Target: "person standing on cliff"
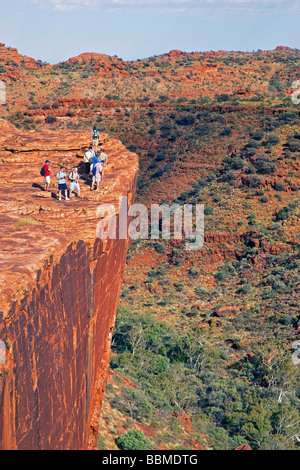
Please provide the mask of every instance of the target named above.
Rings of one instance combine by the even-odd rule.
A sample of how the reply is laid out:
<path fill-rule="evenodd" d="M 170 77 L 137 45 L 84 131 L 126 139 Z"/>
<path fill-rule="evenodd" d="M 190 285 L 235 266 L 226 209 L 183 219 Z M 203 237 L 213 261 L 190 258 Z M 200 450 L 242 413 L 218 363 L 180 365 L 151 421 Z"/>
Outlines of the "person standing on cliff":
<path fill-rule="evenodd" d="M 74 168 L 69 174 L 70 186 L 69 190 L 70 196 L 71 199 L 71 194 L 74 190 L 77 192 L 77 196 L 80 197 L 80 191 L 79 176 L 78 169 L 79 168 L 75 167 Z"/>
<path fill-rule="evenodd" d="M 44 177 L 44 187 L 45 191 L 50 191 L 50 167 L 49 169 L 50 161 L 48 160 L 46 160 L 44 165 L 42 169 L 42 173 Z"/>
<path fill-rule="evenodd" d="M 91 133 L 92 139 L 92 149 L 96 152 L 97 152 L 97 148 L 99 143 L 99 132 L 96 127 L 95 125 Z"/>
<path fill-rule="evenodd" d="M 102 182 L 104 179 L 103 177 L 104 173 L 104 168 L 106 165 L 108 160 L 108 156 L 107 155 L 104 151 L 104 150 L 103 146 L 100 150 L 100 152 L 99 159 L 102 165 Z"/>
<path fill-rule="evenodd" d="M 64 191 L 65 195 L 65 200 L 70 200 L 68 197 L 68 190 L 66 182 L 66 176 L 65 169 L 62 165 L 60 169 L 60 170 L 56 175 L 56 177 L 58 181 L 59 199 L 60 202 L 61 198 L 61 192 Z"/>
<path fill-rule="evenodd" d="M 96 156 L 96 155 L 93 149 L 92 150 L 92 146 L 91 145 L 87 151 L 86 151 L 84 155 L 85 171 L 88 176 L 90 174 L 91 160 L 92 158 Z"/>
<path fill-rule="evenodd" d="M 93 174 L 92 178 L 92 182 L 90 190 L 92 191 L 93 190 L 95 185 L 96 185 L 96 190 L 100 189 L 99 188 L 99 185 L 101 181 L 102 177 L 102 169 L 103 169 L 102 165 L 99 161 L 94 164 L 93 165 L 92 174 Z"/>

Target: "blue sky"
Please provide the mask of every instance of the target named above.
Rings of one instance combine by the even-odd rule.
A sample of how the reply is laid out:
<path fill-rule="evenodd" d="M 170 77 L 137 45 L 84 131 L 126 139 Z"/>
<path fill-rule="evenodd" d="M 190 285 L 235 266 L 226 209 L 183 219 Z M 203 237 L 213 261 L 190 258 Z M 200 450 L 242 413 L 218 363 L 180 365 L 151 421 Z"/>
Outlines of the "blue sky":
<path fill-rule="evenodd" d="M 0 0 L 0 42 L 17 49 L 21 54 L 52 63 L 57 63 L 84 52 L 94 52 L 115 55 L 126 60 L 133 60 L 158 55 L 176 48 L 185 51 L 234 50 L 251 51 L 260 49 L 269 50 L 281 45 L 300 49 L 299 23 L 300 15 L 300 0 L 112 0 Z"/>

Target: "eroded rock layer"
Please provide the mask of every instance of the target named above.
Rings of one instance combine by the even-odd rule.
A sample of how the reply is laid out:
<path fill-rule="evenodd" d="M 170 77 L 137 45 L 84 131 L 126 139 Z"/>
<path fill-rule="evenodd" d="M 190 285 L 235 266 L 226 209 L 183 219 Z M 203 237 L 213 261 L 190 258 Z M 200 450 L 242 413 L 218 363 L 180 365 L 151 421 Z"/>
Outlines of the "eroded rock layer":
<path fill-rule="evenodd" d="M 83 449 L 95 447 L 101 398 L 105 387 L 109 361 L 111 333 L 114 325 L 120 286 L 126 258 L 128 240 L 100 240 L 97 236 L 97 208 L 101 202 L 112 203 L 117 209 L 119 196 L 127 196 L 129 205 L 134 197 L 138 165 L 137 156 L 126 150 L 120 142 L 101 134 L 108 158 L 103 181 L 99 191 L 90 191 L 89 178 L 84 174 L 83 153 L 89 143 L 89 132 L 73 131 L 66 133 L 23 134 L 2 121 L 0 147 L 1 236 L 0 311 L 0 338 L 2 349 L 0 368 L 0 449 Z M 76 164 L 80 170 L 81 198 L 74 197 L 69 201 L 58 201 L 55 175 L 62 163 L 69 172 Z M 52 191 L 46 198 L 40 168 L 47 157 L 51 162 Z"/>

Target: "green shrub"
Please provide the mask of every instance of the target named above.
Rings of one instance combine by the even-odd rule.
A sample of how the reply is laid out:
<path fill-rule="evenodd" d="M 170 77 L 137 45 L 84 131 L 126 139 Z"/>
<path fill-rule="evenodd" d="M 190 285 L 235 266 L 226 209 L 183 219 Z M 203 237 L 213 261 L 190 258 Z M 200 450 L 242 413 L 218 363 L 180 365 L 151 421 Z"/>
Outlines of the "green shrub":
<path fill-rule="evenodd" d="M 146 438 L 142 431 L 138 430 L 129 430 L 129 431 L 123 434 L 123 435 L 116 439 L 116 443 L 119 448 L 123 450 L 151 450 L 153 446 L 150 440 Z"/>
<path fill-rule="evenodd" d="M 257 141 L 263 140 L 262 139 L 264 135 L 264 132 L 261 130 L 257 130 L 250 134 L 251 138 Z"/>
<path fill-rule="evenodd" d="M 222 176 L 221 180 L 224 182 L 229 182 L 227 183 L 234 182 L 236 179 L 236 175 L 234 170 L 228 170 L 230 171 L 226 171 Z"/>
<path fill-rule="evenodd" d="M 247 147 L 247 148 L 244 153 L 245 153 L 245 154 L 248 158 L 254 156 L 256 154 L 257 150 L 255 147 Z"/>
<path fill-rule="evenodd" d="M 216 98 L 218 102 L 223 102 L 228 101 L 230 97 L 229 95 L 224 93 L 225 94 L 216 95 Z"/>
<path fill-rule="evenodd" d="M 296 120 L 298 116 L 298 113 L 296 112 L 290 112 L 286 111 L 278 115 L 278 120 L 281 121 L 288 122 L 292 122 Z"/>
<path fill-rule="evenodd" d="M 222 269 L 218 271 L 214 276 L 217 281 L 221 281 L 225 280 L 227 276 L 227 272 L 224 270 Z"/>
<path fill-rule="evenodd" d="M 183 126 L 190 125 L 191 125 L 195 123 L 196 119 L 194 115 L 190 114 L 186 114 L 181 116 L 176 120 L 176 124 L 181 125 L 185 125 Z"/>
<path fill-rule="evenodd" d="M 286 207 L 281 208 L 276 215 L 276 220 L 284 220 L 288 219 L 288 218 L 290 214 L 290 210 L 288 206 L 284 206 Z"/>
<path fill-rule="evenodd" d="M 272 146 L 278 144 L 280 142 L 280 138 L 275 134 L 269 134 L 269 135 L 266 140 L 265 144 L 268 146 Z"/>
<path fill-rule="evenodd" d="M 172 304 L 172 299 L 169 297 L 162 297 L 157 303 L 159 304 L 157 305 L 164 306 L 162 307 Z"/>
<path fill-rule="evenodd" d="M 199 270 L 193 266 L 190 268 L 189 268 L 188 272 L 189 276 L 190 276 L 194 277 L 199 275 Z"/>
<path fill-rule="evenodd" d="M 45 120 L 46 123 L 48 124 L 52 124 L 56 122 L 57 120 L 56 116 L 50 115 L 48 115 Z"/>
<path fill-rule="evenodd" d="M 178 282 L 174 282 L 174 286 L 177 292 L 181 292 L 184 291 L 184 290 L 186 286 L 184 282 L 185 281 L 182 281 Z"/>
<path fill-rule="evenodd" d="M 260 143 L 256 140 L 252 138 L 252 139 L 249 140 L 246 146 L 248 148 L 258 148 L 260 147 Z"/>
<path fill-rule="evenodd" d="M 255 188 L 259 187 L 262 183 L 262 182 L 259 176 L 250 174 L 245 178 L 244 178 L 243 182 L 246 186 L 250 187 Z"/>
<path fill-rule="evenodd" d="M 163 174 L 164 173 L 163 168 L 162 170 L 161 168 L 157 170 L 156 173 L 155 172 L 152 176 L 152 178 L 160 178 Z"/>
<path fill-rule="evenodd" d="M 228 127 L 225 127 L 220 133 L 219 135 L 222 136 L 230 136 L 232 134 L 232 130 Z"/>
<path fill-rule="evenodd" d="M 274 188 L 279 191 L 281 191 L 285 189 L 286 185 L 284 182 L 280 181 L 276 181 L 274 185 Z"/>
<path fill-rule="evenodd" d="M 244 166 L 244 162 L 242 158 L 238 157 L 235 157 L 231 159 L 226 162 L 231 166 L 232 169 L 237 170 L 241 170 Z"/>
<path fill-rule="evenodd" d="M 292 139 L 289 139 L 287 145 L 288 145 L 288 149 L 292 152 L 295 152 L 300 151 L 300 140 L 294 138 L 290 138 Z"/>
<path fill-rule="evenodd" d="M 256 168 L 258 173 L 263 174 L 269 174 L 273 173 L 277 171 L 277 168 L 275 164 L 270 159 L 268 155 L 260 155 L 253 163 Z"/>
<path fill-rule="evenodd" d="M 207 215 L 211 215 L 215 212 L 214 211 L 213 207 L 209 206 L 207 206 L 204 211 L 204 214 Z"/>
<path fill-rule="evenodd" d="M 210 128 L 207 126 L 203 126 L 201 127 L 197 127 L 196 132 L 195 130 L 195 135 L 198 137 L 202 137 L 208 135 L 210 132 Z"/>
<path fill-rule="evenodd" d="M 124 386 L 120 394 L 114 394 L 111 400 L 112 406 L 119 410 L 119 411 L 128 415 L 133 419 L 140 420 L 143 418 L 148 418 L 152 416 L 153 409 L 151 404 L 147 396 L 143 391 Z M 151 356 L 153 367 L 155 371 L 155 365 L 161 368 L 157 362 L 158 358 Z"/>
<path fill-rule="evenodd" d="M 165 247 L 164 243 L 158 242 L 154 245 L 156 251 L 159 253 L 164 253 L 166 251 L 166 247 Z"/>
<path fill-rule="evenodd" d="M 200 298 L 202 298 L 208 295 L 209 294 L 208 290 L 204 288 L 200 285 L 199 285 L 195 287 L 194 291 L 196 296 Z"/>
<path fill-rule="evenodd" d="M 153 169 L 157 168 L 157 161 L 156 160 L 152 160 L 152 161 L 149 166 L 149 169 Z"/>

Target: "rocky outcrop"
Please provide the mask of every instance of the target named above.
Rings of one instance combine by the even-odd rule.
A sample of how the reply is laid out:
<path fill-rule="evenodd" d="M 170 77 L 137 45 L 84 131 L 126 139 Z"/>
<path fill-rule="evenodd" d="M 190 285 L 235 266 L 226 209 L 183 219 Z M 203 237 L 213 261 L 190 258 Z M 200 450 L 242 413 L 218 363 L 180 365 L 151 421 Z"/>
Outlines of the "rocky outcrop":
<path fill-rule="evenodd" d="M 84 53 L 52 66 L 42 61 L 22 56 L 16 49 L 0 44 L 1 79 L 6 80 L 7 94 L 7 105 L 3 111 L 4 115 L 19 119 L 13 114 L 21 111 L 26 118 L 34 117 L 38 121 L 50 112 L 59 117 L 65 117 L 72 126 L 76 114 L 73 107 L 67 108 L 69 104 L 84 103 L 81 109 L 81 117 L 90 110 L 91 119 L 95 119 L 95 109 L 109 110 L 112 108 L 146 106 L 153 103 L 162 107 L 173 107 L 179 103 L 168 103 L 161 99 L 167 90 L 170 101 L 182 98 L 194 100 L 200 97 L 206 100 L 216 100 L 219 96 L 225 98 L 212 112 L 249 112 L 249 100 L 252 107 L 267 115 L 284 112 L 284 108 L 272 107 L 266 109 L 262 107 L 259 97 L 269 96 L 268 82 L 274 77 L 282 77 L 286 95 L 291 95 L 291 89 L 285 84 L 291 84 L 297 71 L 285 66 L 294 57 L 299 55 L 299 50 L 280 47 L 273 51 L 260 51 L 259 53 L 215 51 L 199 52 L 184 52 L 176 49 L 161 55 L 134 61 L 125 61 L 120 58 L 94 52 Z M 279 55 L 285 60 L 279 62 L 273 58 Z M 52 108 L 53 103 L 57 104 L 60 99 L 60 108 Z M 262 82 L 255 79 L 258 75 L 263 77 Z M 182 102 L 181 106 L 189 106 L 189 102 Z M 274 96 L 280 92 L 279 89 L 273 92 Z M 88 106 L 92 101 L 95 108 Z M 66 80 L 67 75 L 71 80 Z"/>
<path fill-rule="evenodd" d="M 41 64 L 34 59 L 29 57 L 19 54 L 16 48 L 6 47 L 4 43 L 0 43 L 0 57 L 2 62 L 8 64 L 9 70 L 17 69 L 19 67 L 24 67 L 28 69 L 33 70 L 40 68 Z"/>
<path fill-rule="evenodd" d="M 234 449 L 235 450 L 252 450 L 252 448 L 247 444 L 243 444 Z"/>
<path fill-rule="evenodd" d="M 5 347 L 5 358 L 0 365 L 0 449 L 91 449 L 95 447 L 102 396 L 105 389 L 110 353 L 110 342 L 114 325 L 121 281 L 126 258 L 128 239 L 100 240 L 97 236 L 97 208 L 101 202 L 109 202 L 117 206 L 119 196 L 127 196 L 129 205 L 134 197 L 138 164 L 136 155 L 126 150 L 119 141 L 100 135 L 109 159 L 99 192 L 89 190 L 89 182 L 83 171 L 83 150 L 89 143 L 89 132 L 48 133 L 26 135 L 16 131 L 0 142 L 1 166 L 0 178 L 2 235 L 0 240 L 1 254 L 0 295 L 0 341 Z M 52 187 L 49 198 L 38 197 L 43 191 L 43 178 L 38 174 L 46 156 L 51 162 L 51 180 L 55 179 L 56 170 L 63 164 L 68 172 L 75 165 L 80 168 L 81 198 L 74 197 L 69 201 L 58 201 L 56 183 Z"/>

